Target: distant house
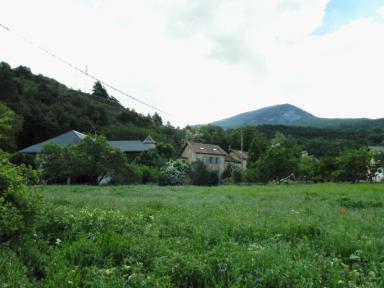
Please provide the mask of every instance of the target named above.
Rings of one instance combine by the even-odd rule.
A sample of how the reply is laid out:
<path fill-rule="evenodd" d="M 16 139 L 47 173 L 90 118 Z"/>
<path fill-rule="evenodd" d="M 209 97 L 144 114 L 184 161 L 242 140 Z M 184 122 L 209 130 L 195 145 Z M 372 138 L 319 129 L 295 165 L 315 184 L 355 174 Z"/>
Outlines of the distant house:
<path fill-rule="evenodd" d="M 82 139 L 86 138 L 86 135 L 74 130 L 70 130 L 70 131 L 55 137 L 42 142 L 32 145 L 21 150 L 18 152 L 33 154 L 37 154 L 41 153 L 43 146 L 49 143 L 53 143 L 63 147 L 69 145 L 78 145 Z M 156 143 L 154 139 L 149 135 L 144 141 L 136 140 L 109 141 L 107 142 L 113 147 L 117 148 L 123 152 L 128 153 L 142 152 L 156 147 Z"/>
<path fill-rule="evenodd" d="M 229 155 L 239 163 L 241 170 L 245 170 L 247 166 L 248 154 L 248 152 L 239 150 L 236 150 L 232 149 L 231 151 L 230 149 Z"/>
<path fill-rule="evenodd" d="M 225 158 L 227 154 L 221 147 L 217 145 L 198 143 L 191 142 L 187 142 L 183 147 L 181 151 L 179 159 L 181 159 L 191 164 L 192 163 L 200 159 L 209 169 L 218 170 L 220 175 L 222 174 L 225 168 Z"/>
<path fill-rule="evenodd" d="M 198 143 L 192 142 L 187 142 L 183 147 L 180 154 L 179 159 L 185 161 L 190 164 L 200 159 L 209 169 L 218 170 L 220 176 L 224 171 L 225 167 L 230 163 L 235 164 L 239 166 L 244 170 L 246 166 L 247 153 L 243 151 L 242 158 L 238 150 L 232 150 L 230 154 L 223 150 L 220 146 L 211 144 Z"/>

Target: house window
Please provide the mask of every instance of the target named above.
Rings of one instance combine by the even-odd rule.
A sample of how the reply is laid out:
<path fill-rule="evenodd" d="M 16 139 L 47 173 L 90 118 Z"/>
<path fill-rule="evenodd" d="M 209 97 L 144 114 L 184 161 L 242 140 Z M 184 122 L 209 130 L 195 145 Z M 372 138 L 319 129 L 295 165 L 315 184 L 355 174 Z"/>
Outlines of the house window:
<path fill-rule="evenodd" d="M 210 164 L 214 164 L 214 157 L 210 157 L 209 162 Z"/>
<path fill-rule="evenodd" d="M 208 157 L 204 156 L 203 156 L 202 160 L 203 158 L 203 163 L 207 163 L 207 158 Z"/>
<path fill-rule="evenodd" d="M 216 157 L 216 164 L 220 164 L 220 158 L 218 157 Z"/>

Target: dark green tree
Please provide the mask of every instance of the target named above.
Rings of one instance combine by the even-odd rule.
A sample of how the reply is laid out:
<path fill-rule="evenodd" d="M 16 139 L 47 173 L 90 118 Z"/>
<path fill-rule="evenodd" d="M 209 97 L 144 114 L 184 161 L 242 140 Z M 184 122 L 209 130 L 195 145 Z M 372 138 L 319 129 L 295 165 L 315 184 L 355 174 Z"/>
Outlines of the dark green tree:
<path fill-rule="evenodd" d="M 156 112 L 155 112 L 152 117 L 152 120 L 155 124 L 162 125 L 163 123 L 161 116 Z"/>
<path fill-rule="evenodd" d="M 94 96 L 103 98 L 108 99 L 109 97 L 109 96 L 106 90 L 98 80 L 94 85 L 92 91 L 92 96 Z"/>
<path fill-rule="evenodd" d="M 170 159 L 175 156 L 175 150 L 172 145 L 169 144 L 164 142 L 158 142 L 156 145 L 156 149 L 158 152 L 159 156 L 166 159 Z"/>
<path fill-rule="evenodd" d="M 368 171 L 371 158 L 368 149 L 364 148 L 356 149 L 348 150 L 344 151 L 340 156 L 336 158 L 337 169 L 333 175 L 335 180 L 342 181 L 348 181 L 354 183 L 358 182 L 361 180 L 367 180 L 368 176 Z"/>
<path fill-rule="evenodd" d="M 10 109 L 6 106 L 0 102 L 0 149 L 5 150 L 11 150 L 16 148 L 16 138 L 22 126 L 22 118 L 18 116 Z"/>
<path fill-rule="evenodd" d="M 42 211 L 41 199 L 34 191 L 27 189 L 25 185 L 26 181 L 23 177 L 20 167 L 9 163 L 5 156 L 0 154 L 0 244 L 6 244 L 7 247 L 12 246 L 12 243 L 24 239 L 26 240 L 31 239 Z"/>
<path fill-rule="evenodd" d="M 311 157 L 305 156 L 304 156 L 299 160 L 298 169 L 298 177 L 303 181 L 319 181 L 318 176 L 317 174 L 319 169 L 318 168 L 319 162 L 315 159 Z"/>
<path fill-rule="evenodd" d="M 296 154 L 295 148 L 287 148 L 279 146 L 275 146 L 268 149 L 266 153 L 256 162 L 256 174 L 259 181 L 263 182 L 267 182 L 273 180 L 277 181 L 288 176 L 292 174 L 297 175 L 299 160 L 300 162 L 300 157 Z"/>
<path fill-rule="evenodd" d="M 135 163 L 151 167 L 161 167 L 164 162 L 165 164 L 165 160 L 161 157 L 160 156 L 157 150 L 158 149 L 150 149 L 148 150 L 143 152 L 138 155 L 135 160 Z"/>
<path fill-rule="evenodd" d="M 265 153 L 268 148 L 270 144 L 267 138 L 261 133 L 257 131 L 254 135 L 254 137 L 249 147 L 248 152 L 248 162 L 251 166 L 253 164 Z"/>
<path fill-rule="evenodd" d="M 43 150 L 39 157 L 40 166 L 43 170 L 45 179 L 50 182 L 65 182 L 68 178 L 72 182 L 81 183 L 98 184 L 107 177 L 112 175 L 125 167 L 126 163 L 125 155 L 119 150 L 110 146 L 104 136 L 93 137 L 89 136 L 82 140 L 78 146 L 69 146 L 63 147 L 53 144 L 48 144 L 43 147 Z"/>
<path fill-rule="evenodd" d="M 75 157 L 77 158 L 78 168 L 77 167 L 78 176 L 88 183 L 94 184 L 98 184 L 108 176 L 112 175 L 117 171 L 125 166 L 126 161 L 124 153 L 108 144 L 107 139 L 103 136 L 98 136 L 94 137 L 88 136 L 81 141 L 79 145 L 75 147 Z"/>
<path fill-rule="evenodd" d="M 204 186 L 214 186 L 218 185 L 219 179 L 218 171 L 214 170 L 209 170 L 201 160 L 198 160 L 191 164 L 190 175 L 191 180 L 193 185 Z"/>

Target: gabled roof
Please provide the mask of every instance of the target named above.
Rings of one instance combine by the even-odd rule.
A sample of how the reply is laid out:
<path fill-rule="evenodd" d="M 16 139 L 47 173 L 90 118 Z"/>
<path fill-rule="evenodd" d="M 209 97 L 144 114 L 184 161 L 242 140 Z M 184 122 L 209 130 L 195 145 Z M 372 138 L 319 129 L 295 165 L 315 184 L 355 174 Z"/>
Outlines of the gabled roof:
<path fill-rule="evenodd" d="M 145 143 L 140 141 L 135 140 L 131 140 L 129 141 L 108 141 L 109 144 L 114 147 L 117 148 L 123 152 L 140 152 L 148 150 L 155 147 L 152 145 L 148 145 L 149 143 Z M 155 144 L 153 143 L 151 143 L 151 144 Z"/>
<path fill-rule="evenodd" d="M 223 155 L 227 155 L 227 154 L 220 146 L 211 144 L 207 144 L 191 142 L 187 142 L 184 146 L 182 150 L 183 152 L 186 146 L 189 146 L 191 150 L 197 154 L 204 154 Z"/>
<path fill-rule="evenodd" d="M 75 145 L 79 144 L 81 140 L 87 136 L 84 134 L 74 130 L 71 130 L 54 138 L 49 139 L 45 141 L 25 148 L 19 151 L 25 153 L 40 153 L 44 145 L 50 143 L 54 143 L 60 146 Z M 122 141 L 108 141 L 109 144 L 114 147 L 119 149 L 123 152 L 140 152 L 148 150 L 156 146 L 152 145 L 156 143 L 154 139 L 149 135 L 144 141 L 133 140 L 129 141 L 124 140 Z"/>
<path fill-rule="evenodd" d="M 230 151 L 230 155 L 234 158 L 238 160 L 242 160 L 240 159 L 247 160 L 248 158 L 248 152 L 239 150 L 234 150 L 234 149 Z"/>
<path fill-rule="evenodd" d="M 156 144 L 156 142 L 149 134 L 143 142 L 145 144 Z"/>
<path fill-rule="evenodd" d="M 55 137 L 34 145 L 25 148 L 19 151 L 19 152 L 28 153 L 40 153 L 44 145 L 48 144 L 49 143 L 54 143 L 60 146 L 72 145 L 76 145 L 80 143 L 80 141 L 86 137 L 86 135 L 74 130 L 70 130 L 70 131 Z"/>

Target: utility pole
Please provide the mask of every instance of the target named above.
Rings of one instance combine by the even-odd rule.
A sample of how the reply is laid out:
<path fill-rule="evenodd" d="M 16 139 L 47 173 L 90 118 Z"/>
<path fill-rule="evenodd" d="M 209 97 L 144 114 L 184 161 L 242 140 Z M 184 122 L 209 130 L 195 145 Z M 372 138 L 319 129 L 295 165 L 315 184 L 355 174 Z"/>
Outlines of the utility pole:
<path fill-rule="evenodd" d="M 241 136 L 240 134 L 241 138 L 241 151 L 240 155 L 241 163 L 241 169 L 243 169 L 243 130 L 241 127 Z"/>

